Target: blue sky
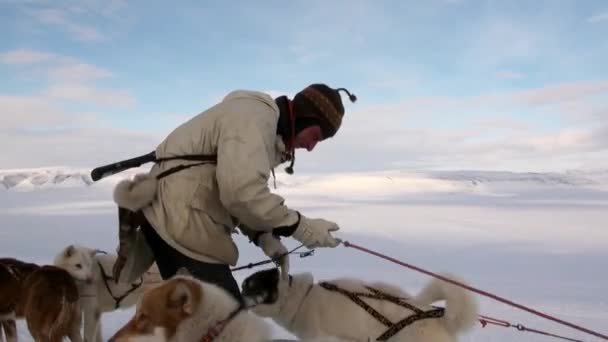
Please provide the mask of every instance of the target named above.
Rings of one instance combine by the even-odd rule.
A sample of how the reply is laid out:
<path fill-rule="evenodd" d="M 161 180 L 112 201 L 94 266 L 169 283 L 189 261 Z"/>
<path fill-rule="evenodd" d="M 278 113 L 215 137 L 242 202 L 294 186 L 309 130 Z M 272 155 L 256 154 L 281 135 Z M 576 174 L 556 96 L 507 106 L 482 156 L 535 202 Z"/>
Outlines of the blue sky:
<path fill-rule="evenodd" d="M 334 87 L 347 87 L 359 96 L 357 104 L 346 104 L 347 114 L 342 131 L 312 154 L 301 153 L 299 169 L 305 172 L 332 170 L 350 171 L 387 168 L 549 170 L 608 167 L 608 63 L 608 4 L 602 1 L 406 1 L 242 1 L 226 2 L 180 1 L 178 5 L 157 1 L 96 0 L 76 1 L 0 1 L 0 116 L 9 123 L 0 128 L 0 140 L 24 148 L 7 154 L 0 167 L 25 167 L 55 165 L 91 166 L 149 151 L 175 126 L 214 103 L 232 89 L 250 89 L 291 95 L 309 83 L 324 82 Z"/>

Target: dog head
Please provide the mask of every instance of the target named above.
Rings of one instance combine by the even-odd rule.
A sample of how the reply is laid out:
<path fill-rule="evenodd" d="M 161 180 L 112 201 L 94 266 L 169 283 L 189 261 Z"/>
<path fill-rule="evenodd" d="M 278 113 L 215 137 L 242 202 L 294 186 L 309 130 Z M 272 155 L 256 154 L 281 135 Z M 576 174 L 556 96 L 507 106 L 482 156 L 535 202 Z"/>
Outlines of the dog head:
<path fill-rule="evenodd" d="M 128 341 L 127 338 L 136 337 L 140 337 L 154 334 L 157 328 L 162 328 L 166 339 L 171 339 L 176 333 L 179 324 L 193 315 L 196 311 L 202 300 L 203 294 L 200 283 L 192 278 L 184 276 L 177 276 L 149 290 L 144 293 L 137 307 L 136 312 L 130 321 L 115 334 L 110 341 Z"/>
<path fill-rule="evenodd" d="M 62 250 L 54 259 L 54 265 L 67 271 L 74 279 L 88 283 L 92 283 L 95 277 L 94 264 L 95 261 L 94 256 L 101 251 L 98 250 L 76 245 L 70 245 Z"/>
<path fill-rule="evenodd" d="M 246 278 L 242 283 L 242 294 L 247 305 L 253 308 L 255 313 L 265 317 L 273 317 L 278 314 L 287 295 L 288 288 L 292 278 L 289 275 L 289 280 L 284 280 L 277 268 L 273 268 L 256 272 Z"/>

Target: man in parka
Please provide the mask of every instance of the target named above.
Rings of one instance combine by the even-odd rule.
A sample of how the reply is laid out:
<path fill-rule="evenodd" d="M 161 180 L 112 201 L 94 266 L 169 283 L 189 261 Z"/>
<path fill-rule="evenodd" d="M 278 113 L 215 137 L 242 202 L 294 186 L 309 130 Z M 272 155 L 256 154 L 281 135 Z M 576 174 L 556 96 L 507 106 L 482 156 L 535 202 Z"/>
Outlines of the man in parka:
<path fill-rule="evenodd" d="M 238 251 L 231 235 L 239 228 L 271 258 L 287 251 L 279 237 L 292 237 L 309 248 L 338 246 L 341 241 L 331 235 L 340 228 L 336 223 L 322 219 L 309 218 L 286 206 L 282 197 L 271 192 L 268 183 L 271 171 L 282 162 L 290 161 L 291 165 L 286 170 L 293 173 L 295 149 L 313 150 L 316 144 L 335 135 L 340 126 L 344 112 L 340 91 L 344 91 L 353 103 L 357 98 L 344 88 L 334 89 L 324 84 L 312 84 L 296 94 L 292 101 L 285 96 L 274 99 L 263 93 L 252 91 L 235 91 L 230 93 L 219 103 L 199 114 L 175 129 L 156 149 L 156 157 L 169 160 L 158 163 L 148 173 L 119 183 L 114 192 L 114 198 L 119 207 L 142 213 L 146 221 L 132 237 L 129 248 L 118 248 L 119 260 L 114 272 L 133 281 L 155 261 L 164 279 L 170 278 L 183 268 L 195 277 L 221 286 L 240 300 L 239 287 L 230 270 L 230 266 L 237 263 Z M 185 155 L 216 155 L 214 164 L 171 157 Z M 288 259 L 283 257 L 284 272 L 288 270 Z M 121 247 L 126 243 L 121 237 Z"/>

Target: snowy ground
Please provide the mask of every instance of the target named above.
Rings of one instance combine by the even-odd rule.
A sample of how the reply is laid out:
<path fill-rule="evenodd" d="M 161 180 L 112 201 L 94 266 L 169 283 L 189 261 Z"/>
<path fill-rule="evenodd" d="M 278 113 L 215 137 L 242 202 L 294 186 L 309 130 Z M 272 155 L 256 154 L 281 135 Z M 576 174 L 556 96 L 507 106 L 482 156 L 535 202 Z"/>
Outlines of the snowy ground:
<path fill-rule="evenodd" d="M 449 271 L 465 278 L 472 285 L 602 333 L 608 333 L 608 227 L 608 171 L 553 174 L 527 174 L 478 172 L 386 173 L 337 175 L 279 176 L 277 192 L 287 195 L 287 203 L 309 216 L 324 217 L 339 222 L 342 228 L 340 237 L 432 271 Z M 76 243 L 112 251 L 116 245 L 116 213 L 111 201 L 111 186 L 117 178 L 87 186 L 86 172 L 68 169 L 0 170 L 0 208 L 0 254 L 43 263 L 50 262 L 54 254 L 67 244 Z M 382 279 L 397 284 L 414 293 L 430 278 L 426 276 L 345 247 L 330 250 L 317 250 L 314 258 L 292 259 L 292 272 L 310 271 L 319 279 L 348 275 L 375 280 Z M 530 327 L 588 341 L 600 340 L 489 299 L 480 298 L 482 313 Z M 489 325 L 485 330 L 479 327 L 461 340 L 466 341 L 552 341 L 552 338 Z M 104 315 L 103 332 L 106 338 L 128 319 L 132 309 Z M 237 242 L 241 250 L 240 264 L 261 260 L 262 254 L 239 235 Z M 21 341 L 31 340 L 24 325 L 19 323 Z M 289 334 L 277 327 L 276 338 L 290 338 Z M 250 272 L 235 274 L 240 280 Z"/>

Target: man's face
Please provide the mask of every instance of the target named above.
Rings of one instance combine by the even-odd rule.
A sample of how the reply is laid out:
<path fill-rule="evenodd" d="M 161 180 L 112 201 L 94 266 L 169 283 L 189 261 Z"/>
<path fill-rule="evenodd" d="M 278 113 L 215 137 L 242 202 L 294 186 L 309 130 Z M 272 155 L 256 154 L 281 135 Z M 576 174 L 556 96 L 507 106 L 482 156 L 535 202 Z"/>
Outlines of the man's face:
<path fill-rule="evenodd" d="M 296 135 L 295 140 L 295 148 L 300 149 L 304 148 L 308 151 L 312 151 L 315 147 L 318 142 L 323 140 L 323 135 L 320 126 L 316 125 L 310 126 L 305 128 Z"/>

